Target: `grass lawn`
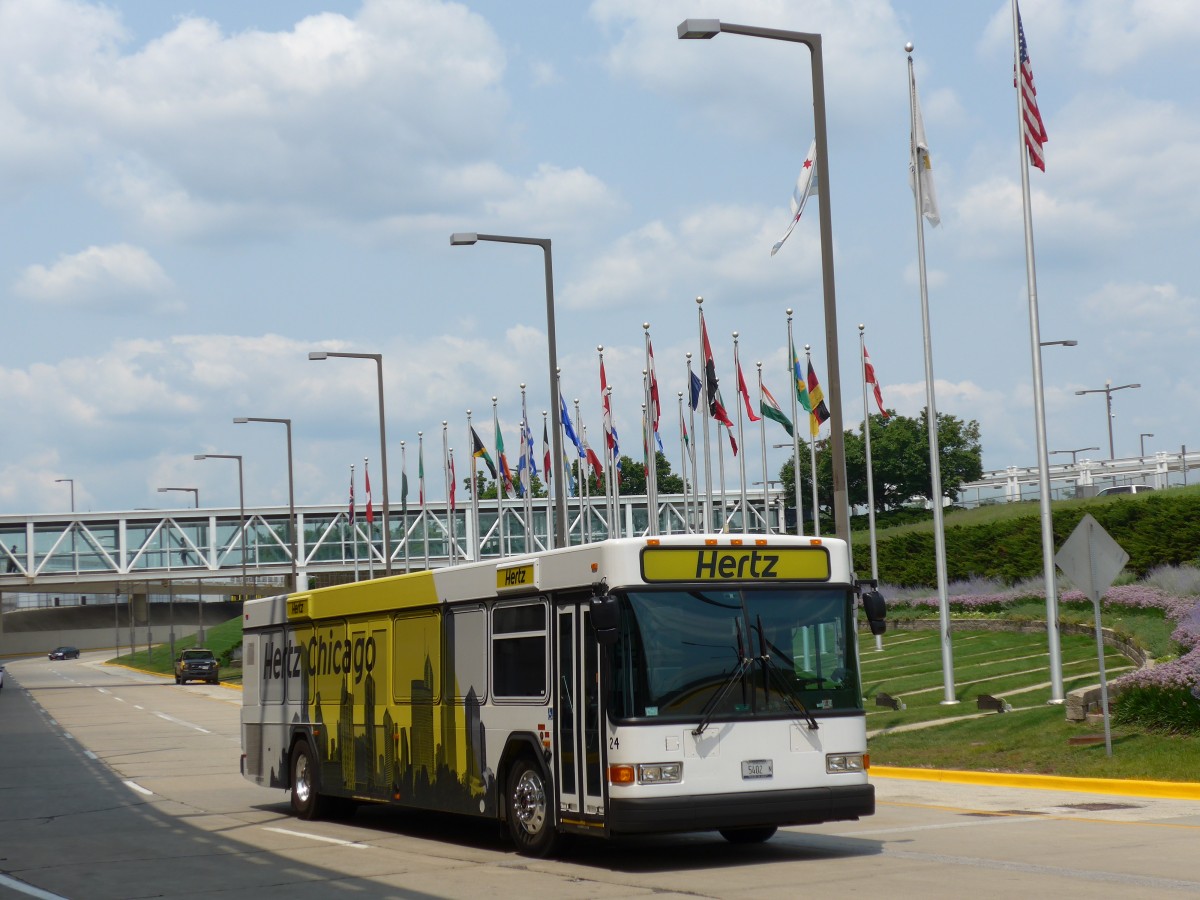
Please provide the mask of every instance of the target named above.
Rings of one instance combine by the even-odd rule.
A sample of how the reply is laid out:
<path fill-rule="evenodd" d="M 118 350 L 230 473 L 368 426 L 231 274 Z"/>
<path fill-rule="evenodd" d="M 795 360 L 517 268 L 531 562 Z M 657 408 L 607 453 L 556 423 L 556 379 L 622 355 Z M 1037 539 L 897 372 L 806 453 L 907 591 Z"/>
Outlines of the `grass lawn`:
<path fill-rule="evenodd" d="M 1071 745 L 1070 738 L 1103 735 L 1103 722 L 1068 723 L 1063 706 L 1049 704 L 1048 648 L 1045 633 L 967 632 L 969 625 L 958 621 L 952 639 L 954 694 L 959 703 L 946 705 L 939 632 L 890 631 L 883 637 L 884 652 L 875 651 L 870 637 L 862 642 L 861 652 L 871 758 L 873 765 L 1018 772 L 1067 776 L 1196 782 L 1200 777 L 1200 736 L 1154 734 L 1131 728 L 1115 728 L 1112 733 L 1113 757 L 1106 756 L 1104 743 Z M 1064 691 L 1099 683 L 1095 640 L 1089 636 L 1062 635 Z M 958 721 L 953 719 L 979 714 L 976 701 L 980 693 L 1006 700 L 1014 711 Z M 1104 656 L 1109 680 L 1133 668 L 1133 663 L 1111 649 Z M 880 692 L 903 699 L 908 709 L 897 711 L 873 705 Z M 941 720 L 946 724 L 906 731 L 894 730 L 900 726 Z"/>
<path fill-rule="evenodd" d="M 175 640 L 175 655 L 186 649 L 199 646 L 208 647 L 220 660 L 232 649 L 241 645 L 242 639 L 241 618 L 235 618 L 206 630 L 204 643 L 199 643 L 195 636 L 180 637 Z M 112 662 L 151 672 L 173 676 L 173 662 L 168 645 L 163 644 L 151 648 L 149 652 L 141 651 L 117 657 Z M 241 684 L 242 670 L 240 663 L 234 665 L 221 661 L 220 680 L 224 683 Z"/>

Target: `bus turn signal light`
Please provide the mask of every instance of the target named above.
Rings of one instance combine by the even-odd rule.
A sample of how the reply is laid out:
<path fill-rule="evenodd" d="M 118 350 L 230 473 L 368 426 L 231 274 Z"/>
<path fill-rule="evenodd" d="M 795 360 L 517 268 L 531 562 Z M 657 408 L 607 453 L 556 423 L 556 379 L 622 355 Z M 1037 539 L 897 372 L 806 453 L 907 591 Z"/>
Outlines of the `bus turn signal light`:
<path fill-rule="evenodd" d="M 619 785 L 629 785 L 635 783 L 635 770 L 633 766 L 629 765 L 613 765 L 609 767 L 609 778 L 610 784 Z"/>

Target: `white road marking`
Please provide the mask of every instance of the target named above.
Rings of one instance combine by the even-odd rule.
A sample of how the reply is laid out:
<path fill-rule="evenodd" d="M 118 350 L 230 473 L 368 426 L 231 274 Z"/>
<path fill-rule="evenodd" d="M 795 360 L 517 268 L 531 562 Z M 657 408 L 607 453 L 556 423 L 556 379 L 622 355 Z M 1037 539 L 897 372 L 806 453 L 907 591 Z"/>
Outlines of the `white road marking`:
<path fill-rule="evenodd" d="M 135 782 L 130 780 L 124 780 L 123 783 L 132 790 L 148 796 L 153 796 L 153 792 L 139 785 Z"/>
<path fill-rule="evenodd" d="M 27 884 L 5 875 L 0 874 L 0 886 L 10 888 L 20 893 L 43 900 L 68 900 L 65 897 Z"/>
<path fill-rule="evenodd" d="M 209 730 L 195 724 L 185 721 L 155 710 L 154 715 L 165 720 L 206 734 L 211 733 Z"/>
<path fill-rule="evenodd" d="M 264 827 L 265 830 L 285 835 L 299 837 L 333 844 L 337 845 L 362 849 L 369 849 L 370 845 L 365 844 L 358 842 L 339 839 L 295 831 L 281 828 L 271 827 Z"/>
<path fill-rule="evenodd" d="M 99 757 L 93 752 L 89 750 L 84 750 L 84 755 L 93 760 L 97 760 L 98 762 Z"/>

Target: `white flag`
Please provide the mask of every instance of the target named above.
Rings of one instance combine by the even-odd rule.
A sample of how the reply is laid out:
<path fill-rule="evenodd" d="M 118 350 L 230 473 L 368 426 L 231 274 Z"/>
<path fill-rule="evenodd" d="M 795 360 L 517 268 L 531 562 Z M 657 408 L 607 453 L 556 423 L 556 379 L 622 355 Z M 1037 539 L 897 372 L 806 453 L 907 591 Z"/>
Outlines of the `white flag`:
<path fill-rule="evenodd" d="M 935 190 L 932 178 L 932 170 L 929 149 L 926 138 L 914 75 L 911 81 L 912 100 L 914 113 L 914 132 L 912 136 L 912 146 L 913 161 L 910 165 L 910 183 L 915 193 L 917 189 L 912 170 L 914 167 L 920 179 L 921 209 L 922 215 L 935 227 L 940 224 L 940 217 Z"/>
<path fill-rule="evenodd" d="M 792 219 L 785 233 L 773 246 L 771 250 L 771 256 L 775 255 L 790 235 L 800 219 L 807 200 L 810 195 L 817 193 L 817 184 L 814 139 L 796 182 L 791 201 Z"/>

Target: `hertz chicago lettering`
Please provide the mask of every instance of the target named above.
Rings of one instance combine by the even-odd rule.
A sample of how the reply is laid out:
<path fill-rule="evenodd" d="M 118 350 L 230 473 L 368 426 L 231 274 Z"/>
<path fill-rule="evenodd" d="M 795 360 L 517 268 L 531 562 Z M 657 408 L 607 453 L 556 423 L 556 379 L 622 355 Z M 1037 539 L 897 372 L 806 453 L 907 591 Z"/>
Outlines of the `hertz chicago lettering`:
<path fill-rule="evenodd" d="M 748 552 L 724 552 L 717 550 L 698 552 L 695 575 L 696 579 L 741 579 L 746 578 L 767 579 L 777 578 L 776 567 L 779 561 L 779 555 L 755 550 Z"/>
<path fill-rule="evenodd" d="M 300 677 L 302 664 L 302 649 L 307 651 L 307 664 L 304 668 L 309 676 L 336 674 L 353 675 L 354 683 L 359 683 L 365 674 L 372 671 L 376 663 L 377 649 L 374 637 L 357 637 L 353 641 L 336 639 L 332 631 L 327 636 L 312 637 L 306 647 L 290 642 L 286 646 L 277 645 L 268 639 L 264 649 L 262 677 L 264 681 Z"/>

